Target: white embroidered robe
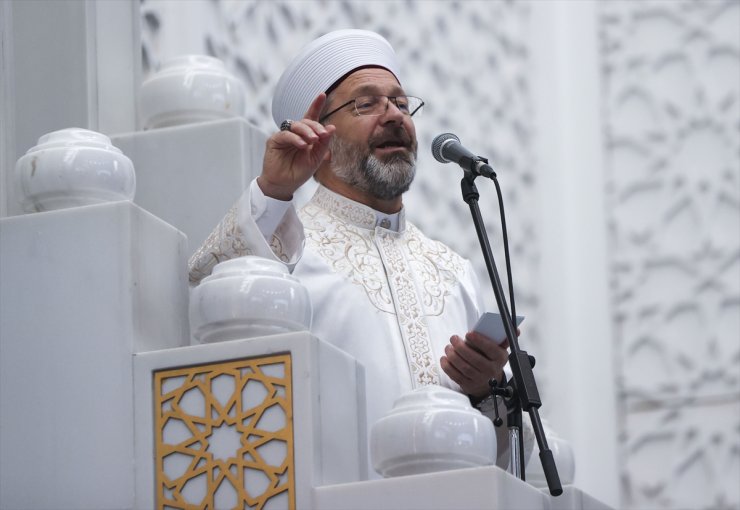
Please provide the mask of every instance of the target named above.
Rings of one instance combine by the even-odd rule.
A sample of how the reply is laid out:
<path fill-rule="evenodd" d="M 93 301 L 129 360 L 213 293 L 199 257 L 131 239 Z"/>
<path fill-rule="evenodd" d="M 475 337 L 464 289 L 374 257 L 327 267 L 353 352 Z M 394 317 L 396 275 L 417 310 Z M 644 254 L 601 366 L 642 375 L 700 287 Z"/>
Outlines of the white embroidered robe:
<path fill-rule="evenodd" d="M 391 409 L 394 402 L 401 394 L 423 385 L 438 384 L 458 390 L 460 388 L 439 368 L 439 361 L 452 334 L 465 335 L 484 311 L 478 281 L 470 263 L 441 243 L 428 238 L 400 214 L 398 233 L 379 226 L 376 211 L 319 186 L 315 195 L 298 214 L 292 207 L 285 214 L 268 244 L 254 221 L 249 189 L 190 260 L 190 278 L 193 285 L 208 274 L 216 263 L 229 258 L 251 254 L 279 259 L 288 264 L 294 274 L 308 288 L 313 307 L 312 333 L 353 356 L 365 366 L 368 429 Z M 507 466 L 506 454 L 505 429 L 497 429 L 499 448 L 499 465 Z"/>

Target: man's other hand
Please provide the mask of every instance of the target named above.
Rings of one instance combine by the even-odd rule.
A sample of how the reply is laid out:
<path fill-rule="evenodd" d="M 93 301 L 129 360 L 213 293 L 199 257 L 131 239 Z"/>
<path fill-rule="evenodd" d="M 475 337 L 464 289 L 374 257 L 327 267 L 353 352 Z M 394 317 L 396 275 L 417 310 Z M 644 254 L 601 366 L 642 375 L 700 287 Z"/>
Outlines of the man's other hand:
<path fill-rule="evenodd" d="M 445 355 L 440 358 L 440 366 L 449 377 L 461 387 L 461 391 L 476 398 L 481 398 L 490 393 L 488 381 L 493 378 L 499 381 L 503 374 L 503 368 L 508 360 L 508 339 L 499 345 L 489 338 L 478 332 L 467 332 L 464 340 L 456 334 L 450 338 L 450 342 L 445 348 Z"/>

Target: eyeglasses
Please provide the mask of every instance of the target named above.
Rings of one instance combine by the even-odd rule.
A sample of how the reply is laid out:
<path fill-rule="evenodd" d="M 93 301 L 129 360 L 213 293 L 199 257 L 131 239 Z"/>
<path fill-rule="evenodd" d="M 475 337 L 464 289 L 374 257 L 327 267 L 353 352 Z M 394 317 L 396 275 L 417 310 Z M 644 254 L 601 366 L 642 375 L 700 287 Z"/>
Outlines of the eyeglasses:
<path fill-rule="evenodd" d="M 354 104 L 354 109 L 357 115 L 362 116 L 377 116 L 382 115 L 386 112 L 391 101 L 402 113 L 411 117 L 421 110 L 425 103 L 422 99 L 412 96 L 396 96 L 372 95 L 370 96 L 359 96 L 345 103 L 323 116 L 318 121 L 322 123 L 330 116 L 349 105 Z"/>

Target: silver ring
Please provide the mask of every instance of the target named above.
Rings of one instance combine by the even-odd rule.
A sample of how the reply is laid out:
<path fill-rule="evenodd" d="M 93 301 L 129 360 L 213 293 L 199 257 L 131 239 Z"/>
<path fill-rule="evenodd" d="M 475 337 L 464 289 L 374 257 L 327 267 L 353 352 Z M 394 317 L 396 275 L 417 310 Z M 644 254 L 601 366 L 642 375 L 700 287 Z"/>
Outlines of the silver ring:
<path fill-rule="evenodd" d="M 281 123 L 280 128 L 281 131 L 291 131 L 291 129 L 293 121 L 291 120 L 286 119 Z"/>

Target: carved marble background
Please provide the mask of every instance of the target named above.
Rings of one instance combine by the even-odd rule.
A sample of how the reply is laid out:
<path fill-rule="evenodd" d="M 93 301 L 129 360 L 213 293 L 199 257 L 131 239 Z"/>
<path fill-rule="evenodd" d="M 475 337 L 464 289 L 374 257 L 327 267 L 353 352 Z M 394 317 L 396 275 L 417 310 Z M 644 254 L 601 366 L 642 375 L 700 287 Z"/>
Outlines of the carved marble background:
<path fill-rule="evenodd" d="M 601 38 L 603 104 L 584 107 L 600 108 L 605 141 L 605 173 L 614 331 L 618 370 L 622 496 L 623 508 L 740 508 L 740 414 L 740 1 L 601 1 L 596 22 Z M 517 291 L 517 311 L 528 316 L 525 348 L 536 354 L 542 335 L 538 326 L 539 238 L 536 201 L 540 161 L 534 151 L 530 70 L 531 14 L 539 2 L 457 1 L 308 1 L 276 2 L 209 0 L 184 3 L 142 0 L 142 31 L 145 77 L 176 52 L 208 53 L 224 60 L 231 71 L 241 77 L 248 88 L 248 120 L 267 132 L 275 129 L 269 113 L 272 90 L 286 63 L 305 42 L 332 29 L 352 27 L 374 29 L 390 39 L 401 59 L 405 88 L 428 102 L 418 122 L 420 172 L 407 202 L 410 220 L 473 260 L 483 277 L 486 273 L 467 207 L 459 193 L 460 170 L 434 161 L 427 149 L 436 134 L 454 131 L 466 146 L 491 159 L 503 186 Z M 481 205 L 501 273 L 503 266 L 495 191 L 491 184 L 479 182 Z M 544 401 L 554 397 L 547 394 L 547 359 L 540 358 L 537 373 Z"/>
<path fill-rule="evenodd" d="M 647 2 L 604 2 L 601 7 L 600 31 L 603 48 L 604 112 L 607 188 L 615 336 L 619 358 L 619 397 L 622 419 L 622 476 L 624 504 L 633 508 L 737 508 L 740 504 L 740 3 L 735 1 L 655 1 Z"/>

